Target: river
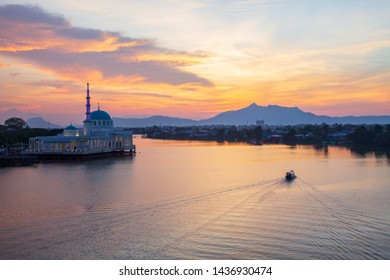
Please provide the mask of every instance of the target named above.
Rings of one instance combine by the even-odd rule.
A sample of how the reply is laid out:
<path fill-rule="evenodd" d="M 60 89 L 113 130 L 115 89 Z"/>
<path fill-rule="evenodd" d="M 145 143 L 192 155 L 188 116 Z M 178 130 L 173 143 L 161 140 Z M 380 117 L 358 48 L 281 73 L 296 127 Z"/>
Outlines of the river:
<path fill-rule="evenodd" d="M 390 259 L 390 162 L 388 158 L 372 154 L 358 155 L 343 147 L 319 149 L 304 146 L 227 144 L 183 141 L 154 140 L 136 137 L 137 154 L 133 157 L 102 159 L 82 162 L 42 163 L 35 167 L 0 168 L 0 259 Z M 284 173 L 293 168 L 298 177 L 290 183 L 284 181 Z"/>

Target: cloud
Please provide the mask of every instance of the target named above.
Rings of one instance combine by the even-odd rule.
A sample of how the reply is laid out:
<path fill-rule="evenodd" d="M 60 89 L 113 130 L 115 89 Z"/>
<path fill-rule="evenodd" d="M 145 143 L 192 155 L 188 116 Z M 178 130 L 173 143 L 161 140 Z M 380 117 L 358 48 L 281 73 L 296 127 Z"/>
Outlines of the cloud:
<path fill-rule="evenodd" d="M 6 64 L 0 60 L 0 68 L 7 67 L 9 67 L 9 64 Z"/>
<path fill-rule="evenodd" d="M 61 16 L 47 13 L 38 6 L 26 5 L 27 6 L 19 5 L 6 5 L 0 7 L 0 16 L 2 20 L 15 21 L 22 24 L 43 24 L 59 26 L 63 26 L 69 23 Z"/>
<path fill-rule="evenodd" d="M 18 59 L 55 74 L 62 78 L 80 81 L 90 80 L 96 82 L 112 79 L 135 82 L 152 83 L 174 85 L 182 85 L 189 84 L 209 87 L 213 85 L 211 81 L 183 69 L 185 66 L 198 64 L 205 60 L 210 55 L 205 53 L 188 53 L 159 47 L 154 40 L 125 37 L 119 33 L 71 26 L 73 24 L 62 16 L 49 13 L 37 6 L 25 5 L 8 5 L 0 7 L 0 55 Z"/>
<path fill-rule="evenodd" d="M 171 99 L 172 97 L 171 95 L 163 94 L 150 93 L 144 92 L 133 92 L 128 94 L 133 95 L 142 96 L 151 97 L 162 98 L 167 99 L 165 98 Z"/>

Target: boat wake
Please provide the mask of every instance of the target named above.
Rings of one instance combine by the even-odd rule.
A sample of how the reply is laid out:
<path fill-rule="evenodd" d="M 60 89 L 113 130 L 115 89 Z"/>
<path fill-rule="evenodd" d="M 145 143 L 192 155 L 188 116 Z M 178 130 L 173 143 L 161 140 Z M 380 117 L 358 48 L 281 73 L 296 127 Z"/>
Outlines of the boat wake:
<path fill-rule="evenodd" d="M 365 213 L 341 198 L 332 195 L 324 189 L 301 178 L 289 181 L 284 178 L 272 178 L 247 184 L 232 186 L 204 193 L 165 200 L 153 205 L 142 207 L 123 205 L 91 205 L 73 215 L 69 215 L 57 222 L 29 228 L 30 236 L 45 236 L 45 238 L 27 238 L 28 246 L 19 240 L 25 240 L 25 228 L 8 229 L 7 234 L 8 245 L 3 246 L 4 252 L 11 256 L 13 251 L 24 251 L 22 258 L 45 256 L 47 258 L 64 258 L 77 259 L 97 255 L 107 258 L 122 259 L 390 259 L 390 221 Z M 76 252 L 72 250 L 74 244 L 83 244 Z M 53 255 L 46 255 L 48 246 Z M 59 230 L 63 234 L 54 236 Z M 105 244 L 99 252 L 101 242 Z M 32 250 L 23 250 L 24 246 Z M 111 246 L 116 250 L 110 251 Z M 107 242 L 113 245 L 108 247 Z"/>

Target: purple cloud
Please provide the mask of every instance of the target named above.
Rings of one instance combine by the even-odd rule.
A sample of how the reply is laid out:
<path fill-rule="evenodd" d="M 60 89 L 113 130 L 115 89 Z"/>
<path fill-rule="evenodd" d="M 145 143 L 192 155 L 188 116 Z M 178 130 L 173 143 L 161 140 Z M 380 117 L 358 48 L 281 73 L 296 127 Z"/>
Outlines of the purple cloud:
<path fill-rule="evenodd" d="M 162 83 L 172 85 L 179 85 L 188 84 L 204 86 L 213 86 L 210 81 L 193 73 L 182 70 L 181 66 L 197 64 L 208 56 L 203 53 L 189 53 L 158 47 L 154 40 L 129 38 L 117 33 L 85 28 L 75 27 L 62 16 L 51 14 L 36 6 L 7 5 L 0 7 L 0 25 L 5 28 L 0 28 L 0 55 L 17 58 L 59 75 L 77 80 L 84 81 L 90 77 L 90 73 L 94 73 L 94 78 L 103 80 L 119 78 L 124 79 L 137 77 L 148 83 Z"/>

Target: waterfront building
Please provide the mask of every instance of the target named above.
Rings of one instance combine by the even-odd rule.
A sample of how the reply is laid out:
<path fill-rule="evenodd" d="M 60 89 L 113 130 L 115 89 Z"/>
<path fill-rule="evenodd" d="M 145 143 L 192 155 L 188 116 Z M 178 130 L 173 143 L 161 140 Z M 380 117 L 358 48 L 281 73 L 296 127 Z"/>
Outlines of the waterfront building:
<path fill-rule="evenodd" d="M 114 123 L 110 115 L 106 112 L 100 109 L 100 104 L 97 111 L 90 112 L 90 96 L 89 85 L 87 82 L 86 111 L 86 116 L 83 129 L 79 129 L 71 124 L 64 129 L 63 133 L 56 136 L 43 136 L 30 138 L 29 143 L 29 147 L 26 153 L 37 155 L 41 158 L 48 159 L 72 158 L 79 159 L 100 156 L 116 155 L 114 154 L 125 155 L 135 153 L 135 146 L 133 143 L 133 132 L 113 127 Z"/>

